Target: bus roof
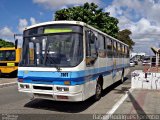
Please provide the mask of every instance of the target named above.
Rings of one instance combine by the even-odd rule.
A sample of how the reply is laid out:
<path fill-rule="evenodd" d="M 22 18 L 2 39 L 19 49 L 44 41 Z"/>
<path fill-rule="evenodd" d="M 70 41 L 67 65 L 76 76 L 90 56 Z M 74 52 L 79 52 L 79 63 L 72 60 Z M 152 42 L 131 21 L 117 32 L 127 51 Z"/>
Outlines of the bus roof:
<path fill-rule="evenodd" d="M 113 36 L 110 36 L 107 34 L 89 25 L 83 22 L 79 21 L 68 21 L 64 20 L 62 21 L 50 21 L 37 24 L 27 27 L 24 29 L 26 30 L 41 26 L 49 25 L 58 24 L 71 24 L 76 25 L 85 26 L 94 30 L 95 31 L 96 31 L 104 35 L 105 35 L 110 38 L 125 45 L 128 46 L 128 45 L 122 42 L 117 39 L 112 37 Z"/>

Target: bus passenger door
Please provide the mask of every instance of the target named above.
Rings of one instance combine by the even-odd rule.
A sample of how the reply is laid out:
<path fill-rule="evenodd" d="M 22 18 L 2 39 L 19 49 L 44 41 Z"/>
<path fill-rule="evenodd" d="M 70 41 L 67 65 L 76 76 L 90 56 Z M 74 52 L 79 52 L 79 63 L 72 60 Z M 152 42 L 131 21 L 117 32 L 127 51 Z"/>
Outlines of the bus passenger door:
<path fill-rule="evenodd" d="M 87 79 L 86 86 L 85 85 L 86 93 L 89 97 L 90 96 L 94 94 L 95 94 L 96 83 L 95 76 L 97 70 L 96 69 L 96 62 L 98 55 L 96 47 L 96 38 L 94 34 L 91 30 L 87 30 L 85 33 L 86 37 L 86 65 L 87 77 L 88 75 Z"/>

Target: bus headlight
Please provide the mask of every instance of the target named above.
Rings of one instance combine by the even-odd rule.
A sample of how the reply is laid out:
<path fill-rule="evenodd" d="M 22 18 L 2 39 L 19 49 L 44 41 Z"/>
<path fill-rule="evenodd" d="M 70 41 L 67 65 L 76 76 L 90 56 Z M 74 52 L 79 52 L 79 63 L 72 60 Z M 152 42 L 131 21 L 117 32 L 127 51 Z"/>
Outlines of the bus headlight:
<path fill-rule="evenodd" d="M 24 85 L 22 84 L 20 84 L 20 88 L 24 88 Z"/>
<path fill-rule="evenodd" d="M 31 88 L 30 87 L 29 85 L 20 84 L 20 88 L 27 89 Z"/>
<path fill-rule="evenodd" d="M 57 87 L 55 88 L 59 91 L 69 91 L 69 88 L 67 87 Z"/>

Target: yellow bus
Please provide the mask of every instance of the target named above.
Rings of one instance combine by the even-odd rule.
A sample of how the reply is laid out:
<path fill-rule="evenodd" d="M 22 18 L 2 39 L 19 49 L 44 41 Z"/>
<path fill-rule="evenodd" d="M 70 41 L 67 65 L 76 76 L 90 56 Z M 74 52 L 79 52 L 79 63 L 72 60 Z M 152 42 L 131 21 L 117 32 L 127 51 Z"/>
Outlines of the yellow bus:
<path fill-rule="evenodd" d="M 20 60 L 21 54 L 21 48 L 11 47 L 3 47 L 5 48 L 0 48 L 0 76 L 4 74 L 11 75 L 13 75 L 15 78 L 17 75 L 18 65 Z"/>

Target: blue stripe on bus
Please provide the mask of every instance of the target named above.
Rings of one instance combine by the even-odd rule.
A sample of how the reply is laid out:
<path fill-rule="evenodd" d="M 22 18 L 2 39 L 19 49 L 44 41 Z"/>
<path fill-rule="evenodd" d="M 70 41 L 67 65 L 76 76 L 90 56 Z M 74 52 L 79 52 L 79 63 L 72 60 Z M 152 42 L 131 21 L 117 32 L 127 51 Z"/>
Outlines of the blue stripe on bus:
<path fill-rule="evenodd" d="M 89 70 L 78 71 L 74 71 L 68 72 L 68 77 L 61 77 L 61 73 L 64 73 L 62 72 L 46 72 L 32 71 L 28 71 L 28 73 L 26 73 L 23 71 L 18 71 L 18 78 L 22 78 L 24 83 L 28 83 L 43 84 L 49 84 L 64 85 L 64 81 L 71 81 L 71 85 L 77 85 L 82 84 L 88 81 L 89 80 L 96 80 L 99 76 L 100 75 L 106 76 L 112 73 L 113 69 L 113 66 L 109 66 L 109 67 L 98 68 Z M 123 69 L 121 68 L 128 67 L 128 65 L 118 65 L 116 69 L 118 71 Z"/>
<path fill-rule="evenodd" d="M 99 68 L 89 70 L 75 71 L 67 72 L 71 74 L 67 77 L 70 78 L 70 77 L 74 78 L 86 76 L 92 74 L 101 73 L 107 71 L 113 70 L 113 66 L 109 66 L 105 67 Z M 54 72 L 50 71 L 51 72 L 45 72 L 41 71 L 43 72 L 35 71 L 26 71 L 29 73 L 25 74 L 24 71 L 18 71 L 18 76 L 28 77 L 26 76 L 30 75 L 34 77 L 38 77 L 36 76 L 41 77 L 43 77 L 45 73 L 45 76 L 50 77 L 54 77 L 52 76 L 56 77 L 60 77 L 63 78 L 61 75 L 61 73 L 65 73 L 65 71 L 59 72 Z M 129 65 L 120 65 L 115 69 L 119 68 L 121 69 Z M 66 78 L 66 77 L 67 76 L 63 77 Z"/>
<path fill-rule="evenodd" d="M 70 81 L 71 83 L 71 85 L 77 85 L 82 84 L 88 81 L 89 80 L 96 80 L 97 76 L 98 78 L 100 74 L 103 74 L 103 76 L 109 75 L 112 71 L 106 71 L 106 72 L 94 74 L 95 75 L 90 75 L 82 77 L 72 78 L 73 77 L 69 78 L 64 78 L 48 77 L 37 77 L 29 76 L 25 78 L 22 79 L 24 79 L 23 82 L 24 83 L 28 83 L 43 84 L 53 84 L 60 85 L 64 85 L 64 81 Z M 18 77 L 21 78 L 23 77 Z"/>

